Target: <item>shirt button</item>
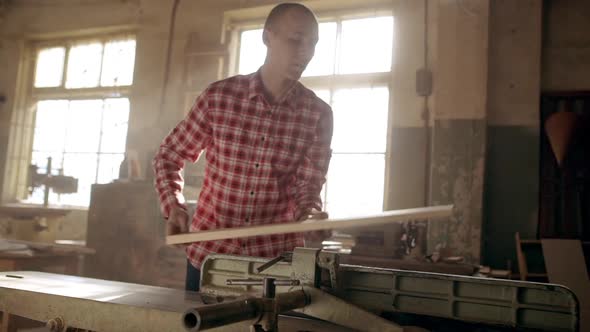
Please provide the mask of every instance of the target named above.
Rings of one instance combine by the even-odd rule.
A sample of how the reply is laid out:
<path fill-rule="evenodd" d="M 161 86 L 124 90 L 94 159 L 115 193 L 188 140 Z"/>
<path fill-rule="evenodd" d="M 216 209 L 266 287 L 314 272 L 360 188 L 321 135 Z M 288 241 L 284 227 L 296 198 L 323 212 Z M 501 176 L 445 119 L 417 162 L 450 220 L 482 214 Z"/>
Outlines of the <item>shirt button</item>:
<path fill-rule="evenodd" d="M 245 249 L 246 248 L 246 244 L 244 243 L 243 242 L 241 246 L 243 246 L 241 247 Z"/>
<path fill-rule="evenodd" d="M 249 218 L 245 218 L 245 222 L 247 223 L 251 220 Z"/>
<path fill-rule="evenodd" d="M 250 194 L 252 197 L 254 195 L 254 191 L 251 191 Z"/>
<path fill-rule="evenodd" d="M 255 167 L 258 168 L 259 166 L 258 162 L 257 164 L 256 162 Z"/>
<path fill-rule="evenodd" d="M 261 140 L 264 141 L 265 139 L 264 135 L 263 137 L 262 135 Z"/>

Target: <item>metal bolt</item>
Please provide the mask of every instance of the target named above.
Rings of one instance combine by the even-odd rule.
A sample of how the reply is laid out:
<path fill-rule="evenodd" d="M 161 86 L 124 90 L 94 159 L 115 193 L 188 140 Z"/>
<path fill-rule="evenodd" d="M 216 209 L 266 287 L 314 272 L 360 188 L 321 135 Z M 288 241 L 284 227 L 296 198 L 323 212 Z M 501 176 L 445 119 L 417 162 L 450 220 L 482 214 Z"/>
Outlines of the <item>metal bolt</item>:
<path fill-rule="evenodd" d="M 63 318 L 59 317 L 57 317 L 55 318 L 50 320 L 46 323 L 46 327 L 52 332 L 60 332 L 64 330 L 65 324 Z"/>

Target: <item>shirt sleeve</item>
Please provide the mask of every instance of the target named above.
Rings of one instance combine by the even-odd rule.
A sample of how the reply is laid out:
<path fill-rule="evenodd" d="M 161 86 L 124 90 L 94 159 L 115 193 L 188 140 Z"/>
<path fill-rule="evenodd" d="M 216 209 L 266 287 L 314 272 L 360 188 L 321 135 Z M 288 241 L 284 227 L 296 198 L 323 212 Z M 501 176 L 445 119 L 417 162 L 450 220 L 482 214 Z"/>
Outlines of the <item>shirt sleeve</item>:
<path fill-rule="evenodd" d="M 201 153 L 212 142 L 212 128 L 209 111 L 209 105 L 206 90 L 197 98 L 188 115 L 165 137 L 152 161 L 152 165 L 155 176 L 154 182 L 155 188 L 159 196 L 160 208 L 163 216 L 167 219 L 172 207 L 177 206 L 186 210 L 185 201 L 182 192 L 184 181 L 181 172 L 184 167 L 185 161 L 196 162 Z"/>
<path fill-rule="evenodd" d="M 305 153 L 303 160 L 296 173 L 295 186 L 295 217 L 300 215 L 313 208 L 317 209 L 318 211 L 322 211 L 322 201 L 320 195 L 322 187 L 326 180 L 326 177 L 332 152 L 331 147 L 331 143 L 333 131 L 333 116 L 331 108 L 327 105 L 323 104 L 323 108 L 316 127 L 313 141 Z"/>

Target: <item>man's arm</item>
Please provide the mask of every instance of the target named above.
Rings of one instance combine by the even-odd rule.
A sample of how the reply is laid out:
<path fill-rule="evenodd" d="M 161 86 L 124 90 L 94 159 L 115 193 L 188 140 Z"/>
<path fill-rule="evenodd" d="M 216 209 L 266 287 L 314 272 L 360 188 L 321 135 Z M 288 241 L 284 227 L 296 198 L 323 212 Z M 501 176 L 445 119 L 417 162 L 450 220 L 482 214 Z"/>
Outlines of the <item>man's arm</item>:
<path fill-rule="evenodd" d="M 296 221 L 304 219 L 312 212 L 317 212 L 322 210 L 322 202 L 320 195 L 322 187 L 326 180 L 326 176 L 331 156 L 331 143 L 333 131 L 333 117 L 331 109 L 327 105 L 323 104 L 326 108 L 322 112 L 317 125 L 313 141 L 304 156 L 302 163 L 298 168 L 296 174 L 294 199 L 295 199 L 296 208 L 294 217 Z"/>
<path fill-rule="evenodd" d="M 186 211 L 185 201 L 182 192 L 184 182 L 181 173 L 186 160 L 193 162 L 197 160 L 202 151 L 209 145 L 212 139 L 212 128 L 210 120 L 209 108 L 206 89 L 197 99 L 187 117 L 178 124 L 165 138 L 154 158 L 152 164 L 155 175 L 155 187 L 159 197 L 161 211 L 164 218 L 168 219 L 172 210 L 179 208 Z"/>

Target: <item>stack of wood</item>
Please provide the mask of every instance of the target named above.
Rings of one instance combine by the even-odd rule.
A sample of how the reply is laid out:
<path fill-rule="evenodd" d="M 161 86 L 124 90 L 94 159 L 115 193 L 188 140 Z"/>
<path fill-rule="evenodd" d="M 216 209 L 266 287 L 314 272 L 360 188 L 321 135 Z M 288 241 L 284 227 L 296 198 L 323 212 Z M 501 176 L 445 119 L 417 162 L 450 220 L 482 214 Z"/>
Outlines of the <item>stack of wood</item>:
<path fill-rule="evenodd" d="M 493 269 L 488 266 L 478 265 L 466 264 L 463 256 L 458 256 L 454 255 L 452 250 L 448 248 L 441 248 L 432 254 L 426 257 L 428 261 L 432 262 L 436 264 L 442 263 L 447 264 L 455 264 L 470 265 L 473 269 L 473 275 L 479 277 L 510 279 L 511 277 L 511 270 Z"/>
<path fill-rule="evenodd" d="M 478 272 L 477 270 L 476 276 L 481 277 L 495 278 L 506 279 L 511 279 L 511 271 L 509 270 L 497 269 L 493 269 L 488 266 L 483 266 L 483 265 L 478 267 Z"/>
<path fill-rule="evenodd" d="M 46 243 L 7 239 L 0 239 L 0 255 L 5 256 L 26 256 L 30 257 L 41 254 L 64 255 L 81 254 L 79 255 L 90 254 L 94 254 L 95 250 L 84 246 L 68 244 Z"/>

